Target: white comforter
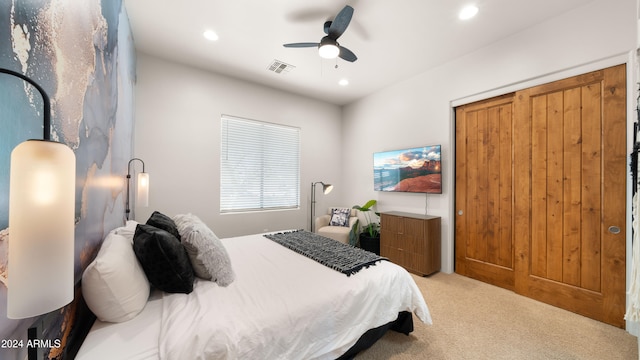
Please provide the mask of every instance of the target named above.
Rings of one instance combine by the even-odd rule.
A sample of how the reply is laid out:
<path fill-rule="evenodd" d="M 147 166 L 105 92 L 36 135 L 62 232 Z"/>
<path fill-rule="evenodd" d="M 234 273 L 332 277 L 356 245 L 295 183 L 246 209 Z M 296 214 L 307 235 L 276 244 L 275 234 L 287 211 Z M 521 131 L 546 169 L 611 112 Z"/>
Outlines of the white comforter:
<path fill-rule="evenodd" d="M 317 263 L 259 235 L 253 235 L 222 240 L 229 254 L 237 279 L 226 288 L 198 279 L 191 294 L 165 294 L 163 301 L 162 318 L 159 341 L 160 359 L 335 359 L 344 353 L 368 330 L 395 320 L 399 311 L 412 311 L 422 322 L 431 324 L 431 317 L 427 305 L 411 276 L 402 268 L 388 261 L 383 261 L 350 277 Z"/>

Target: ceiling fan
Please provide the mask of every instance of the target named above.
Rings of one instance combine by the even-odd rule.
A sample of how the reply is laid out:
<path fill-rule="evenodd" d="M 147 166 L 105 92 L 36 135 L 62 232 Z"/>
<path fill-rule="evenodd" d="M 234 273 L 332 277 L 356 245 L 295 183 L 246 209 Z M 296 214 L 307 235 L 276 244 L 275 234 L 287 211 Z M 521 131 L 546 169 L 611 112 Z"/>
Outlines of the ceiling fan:
<path fill-rule="evenodd" d="M 312 47 L 318 47 L 319 55 L 324 58 L 331 59 L 339 56 L 341 58 L 352 63 L 357 60 L 356 55 L 350 50 L 340 45 L 337 40 L 344 32 L 347 28 L 353 15 L 354 9 L 347 4 L 336 16 L 333 21 L 326 21 L 324 24 L 324 31 L 327 35 L 323 37 L 319 43 L 306 42 L 302 43 L 291 43 L 282 45 L 285 47 L 297 48 Z"/>

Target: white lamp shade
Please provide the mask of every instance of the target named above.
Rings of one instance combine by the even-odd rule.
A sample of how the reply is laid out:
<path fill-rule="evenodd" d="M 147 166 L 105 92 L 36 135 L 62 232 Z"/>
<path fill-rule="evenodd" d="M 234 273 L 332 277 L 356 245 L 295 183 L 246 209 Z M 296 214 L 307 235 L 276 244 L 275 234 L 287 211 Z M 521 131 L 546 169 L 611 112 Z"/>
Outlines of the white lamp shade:
<path fill-rule="evenodd" d="M 331 59 L 336 58 L 339 54 L 340 52 L 339 47 L 333 44 L 325 44 L 319 47 L 319 55 L 323 58 L 327 59 Z"/>
<path fill-rule="evenodd" d="M 142 172 L 137 174 L 137 183 L 136 196 L 137 198 L 136 205 L 146 207 L 148 206 L 149 198 L 149 174 L 145 172 Z"/>
<path fill-rule="evenodd" d="M 30 140 L 20 144 L 12 151 L 10 172 L 9 227 L 9 246 L 7 316 L 13 319 L 32 317 L 47 313 L 62 307 L 73 300 L 74 288 L 74 268 L 75 164 L 75 156 L 72 150 L 65 145 L 56 142 L 36 140 Z"/>

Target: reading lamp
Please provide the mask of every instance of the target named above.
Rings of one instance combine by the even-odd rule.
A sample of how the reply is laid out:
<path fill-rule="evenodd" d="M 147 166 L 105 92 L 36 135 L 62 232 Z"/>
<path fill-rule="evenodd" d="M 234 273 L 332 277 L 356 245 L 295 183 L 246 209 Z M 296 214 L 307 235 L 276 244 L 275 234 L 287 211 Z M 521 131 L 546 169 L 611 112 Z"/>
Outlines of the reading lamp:
<path fill-rule="evenodd" d="M 132 162 L 137 161 L 142 162 L 142 172 L 137 174 L 136 191 L 136 201 L 139 206 L 148 206 L 149 190 L 149 174 L 145 172 L 145 164 L 141 159 L 137 158 L 132 158 L 128 164 L 127 181 L 126 204 L 126 219 L 129 220 L 130 208 L 130 188 L 131 170 L 131 166 Z"/>
<path fill-rule="evenodd" d="M 9 215 L 9 227 L 7 317 L 13 319 L 29 318 L 48 313 L 64 306 L 72 301 L 74 296 L 74 265 L 75 166 L 75 156 L 72 150 L 64 144 L 50 140 L 50 101 L 45 91 L 34 81 L 20 73 L 0 68 L 0 72 L 20 78 L 37 89 L 43 100 L 43 140 L 35 139 L 28 140 L 16 146 L 11 153 L 10 174 Z"/>
<path fill-rule="evenodd" d="M 317 184 L 322 184 L 323 188 L 323 194 L 327 194 L 331 192 L 334 186 L 330 184 L 326 184 L 322 182 L 317 182 L 313 183 L 312 181 L 311 204 L 311 226 L 310 228 L 312 233 L 314 231 L 314 227 L 315 207 L 316 200 L 315 199 L 315 188 Z"/>

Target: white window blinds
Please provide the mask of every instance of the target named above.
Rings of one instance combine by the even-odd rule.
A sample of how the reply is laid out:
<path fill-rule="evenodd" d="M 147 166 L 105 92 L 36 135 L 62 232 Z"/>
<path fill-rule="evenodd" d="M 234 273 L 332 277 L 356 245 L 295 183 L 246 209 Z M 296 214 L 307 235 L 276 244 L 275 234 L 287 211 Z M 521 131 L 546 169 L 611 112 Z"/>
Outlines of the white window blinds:
<path fill-rule="evenodd" d="M 220 183 L 220 213 L 229 212 L 253 211 L 299 208 L 300 189 L 299 164 L 299 129 L 291 127 L 222 115 L 221 120 L 221 160 Z"/>

